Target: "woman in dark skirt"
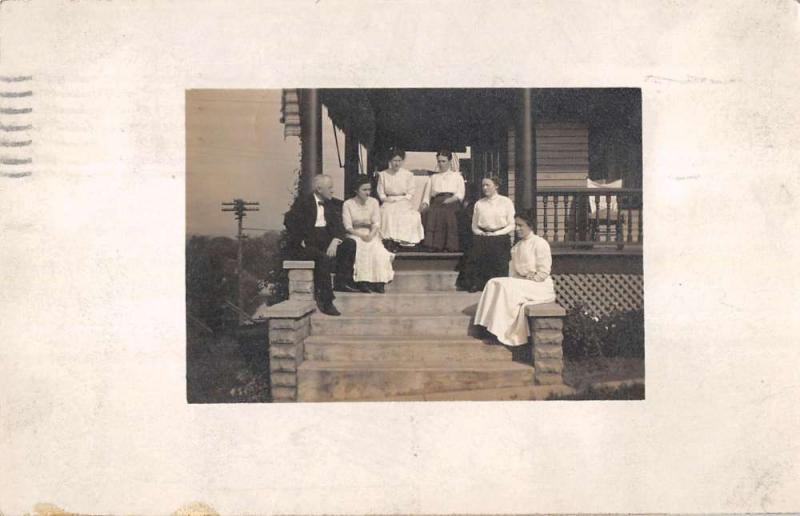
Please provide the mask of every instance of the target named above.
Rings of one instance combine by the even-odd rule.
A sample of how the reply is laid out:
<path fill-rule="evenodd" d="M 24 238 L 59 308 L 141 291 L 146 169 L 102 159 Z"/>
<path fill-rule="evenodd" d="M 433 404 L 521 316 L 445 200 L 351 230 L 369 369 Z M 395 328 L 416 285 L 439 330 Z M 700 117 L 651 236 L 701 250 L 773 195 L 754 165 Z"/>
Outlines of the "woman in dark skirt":
<path fill-rule="evenodd" d="M 513 203 L 509 198 L 501 195 L 497 192 L 502 180 L 495 176 L 482 179 L 482 189 L 484 197 L 475 203 L 472 220 L 472 245 L 466 254 L 466 258 L 459 279 L 460 287 L 471 292 L 482 291 L 487 281 L 495 277 L 507 277 L 509 272 L 508 268 L 510 259 L 511 237 L 515 227 L 514 223 L 515 211 Z"/>
<path fill-rule="evenodd" d="M 431 177 L 429 196 L 429 200 L 423 203 L 422 207 L 425 212 L 424 231 L 425 235 L 423 245 L 431 251 L 441 251 L 456 252 L 460 250 L 458 231 L 457 213 L 465 196 L 465 189 L 463 175 L 451 169 L 452 159 L 452 153 L 448 149 L 437 152 L 437 165 L 440 171 Z"/>

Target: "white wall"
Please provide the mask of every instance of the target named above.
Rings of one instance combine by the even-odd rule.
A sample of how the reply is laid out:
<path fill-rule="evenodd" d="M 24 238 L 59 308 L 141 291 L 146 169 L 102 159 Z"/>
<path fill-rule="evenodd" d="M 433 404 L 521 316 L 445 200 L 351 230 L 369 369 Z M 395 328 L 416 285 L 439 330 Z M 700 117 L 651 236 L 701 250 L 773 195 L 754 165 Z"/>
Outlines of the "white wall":
<path fill-rule="evenodd" d="M 410 170 L 419 169 L 436 170 L 436 152 L 422 152 L 410 151 L 406 153 L 406 159 L 404 165 L 405 168 Z M 469 146 L 464 153 L 454 153 L 461 159 L 468 159 L 471 155 Z"/>

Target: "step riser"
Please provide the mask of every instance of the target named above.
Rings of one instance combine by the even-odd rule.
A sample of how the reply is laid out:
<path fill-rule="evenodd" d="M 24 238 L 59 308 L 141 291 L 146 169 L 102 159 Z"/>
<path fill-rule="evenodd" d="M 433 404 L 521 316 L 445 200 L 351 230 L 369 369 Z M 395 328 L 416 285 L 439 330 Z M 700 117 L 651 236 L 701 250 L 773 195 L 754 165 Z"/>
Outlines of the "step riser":
<path fill-rule="evenodd" d="M 432 296 L 424 294 L 409 296 L 394 296 L 390 294 L 360 294 L 356 295 L 338 295 L 335 301 L 336 307 L 346 316 L 368 315 L 439 314 L 461 314 L 468 315 L 473 314 L 479 299 L 479 295 L 474 296 L 454 295 L 452 297 Z"/>
<path fill-rule="evenodd" d="M 347 343 L 307 342 L 305 346 L 305 359 L 316 361 L 330 361 L 349 362 L 353 361 L 372 362 L 396 362 L 400 361 L 413 362 L 429 361 L 434 362 L 511 362 L 512 358 L 511 352 L 499 345 L 495 346 L 487 345 L 479 342 L 467 344 L 466 343 L 422 345 L 403 343 L 395 343 L 389 344 L 377 341 L 371 342 Z"/>
<path fill-rule="evenodd" d="M 561 384 L 537 385 L 518 387 L 505 387 L 486 389 L 477 389 L 462 391 L 445 391 L 433 393 L 421 394 L 387 396 L 376 398 L 364 398 L 349 401 L 479 401 L 506 401 L 529 400 L 545 400 L 552 395 L 566 395 L 575 394 L 575 389 L 569 386 Z"/>
<path fill-rule="evenodd" d="M 506 387 L 519 387 L 533 385 L 533 369 L 500 371 L 401 371 L 391 370 L 355 371 L 305 370 L 301 368 L 298 372 L 298 401 L 337 401 L 367 399 L 379 399 L 383 397 L 404 395 L 425 394 L 448 391 L 465 391 L 475 389 L 490 389 Z"/>
<path fill-rule="evenodd" d="M 424 317 L 414 317 L 391 319 L 377 319 L 329 317 L 323 318 L 312 317 L 312 335 L 359 335 L 382 336 L 416 336 L 420 337 L 441 336 L 450 336 L 455 337 L 476 335 L 476 329 L 472 326 L 470 317 L 455 316 L 438 318 Z"/>
<path fill-rule="evenodd" d="M 454 271 L 458 263 L 459 259 L 411 259 L 403 259 L 398 255 L 393 264 L 394 271 Z"/>
<path fill-rule="evenodd" d="M 456 282 L 457 274 L 448 272 L 432 272 L 429 274 L 396 274 L 393 281 L 386 288 L 388 292 L 427 292 L 434 291 L 438 292 L 447 291 L 456 291 Z"/>

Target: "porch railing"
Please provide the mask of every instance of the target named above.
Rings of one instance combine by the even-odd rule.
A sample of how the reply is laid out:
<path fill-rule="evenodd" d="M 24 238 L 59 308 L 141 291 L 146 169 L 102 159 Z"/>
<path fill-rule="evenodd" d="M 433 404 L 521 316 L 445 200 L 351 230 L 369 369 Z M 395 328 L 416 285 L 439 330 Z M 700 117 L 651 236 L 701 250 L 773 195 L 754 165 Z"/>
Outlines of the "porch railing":
<path fill-rule="evenodd" d="M 643 198 L 641 189 L 623 188 L 587 188 L 542 188 L 537 191 L 537 205 L 535 225 L 536 234 L 547 239 L 552 246 L 581 248 L 614 247 L 621 250 L 626 247 L 642 246 L 643 242 Z"/>

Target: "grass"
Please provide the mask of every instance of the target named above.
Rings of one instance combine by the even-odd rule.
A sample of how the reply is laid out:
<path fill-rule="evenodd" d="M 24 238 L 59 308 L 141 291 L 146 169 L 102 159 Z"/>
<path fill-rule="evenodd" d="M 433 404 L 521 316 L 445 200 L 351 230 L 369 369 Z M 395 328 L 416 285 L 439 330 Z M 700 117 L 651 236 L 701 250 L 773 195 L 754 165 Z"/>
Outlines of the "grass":
<path fill-rule="evenodd" d="M 645 377 L 644 358 L 611 357 L 613 358 L 597 357 L 578 360 L 571 360 L 565 359 L 564 382 L 579 391 L 598 383 L 643 379 Z"/>

